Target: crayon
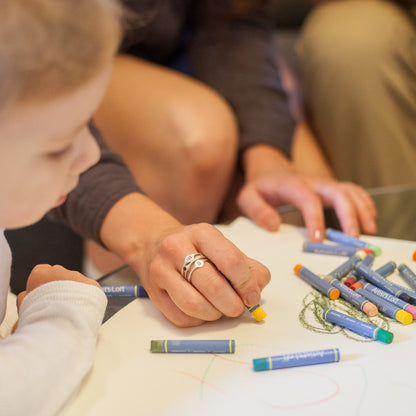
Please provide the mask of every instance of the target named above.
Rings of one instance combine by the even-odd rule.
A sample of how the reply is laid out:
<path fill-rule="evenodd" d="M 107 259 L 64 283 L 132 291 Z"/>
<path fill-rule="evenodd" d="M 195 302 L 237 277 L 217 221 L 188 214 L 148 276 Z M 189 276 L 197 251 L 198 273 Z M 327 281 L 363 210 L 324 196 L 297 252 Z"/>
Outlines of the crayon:
<path fill-rule="evenodd" d="M 358 248 L 346 245 L 320 243 L 308 241 L 303 243 L 303 251 L 312 253 L 321 254 L 327 254 L 329 255 L 344 256 L 350 257 L 357 253 Z"/>
<path fill-rule="evenodd" d="M 396 263 L 392 261 L 390 261 L 385 264 L 377 269 L 376 268 L 376 273 L 383 277 L 386 277 L 393 273 L 396 268 Z M 352 279 L 348 282 L 349 284 L 346 283 L 349 278 L 345 279 L 344 284 L 350 286 L 360 280 L 360 277 L 356 271 L 353 271 L 350 276 Z M 363 260 L 362 264 L 365 264 L 370 267 L 372 263 L 370 264 L 366 262 L 367 257 Z"/>
<path fill-rule="evenodd" d="M 348 277 L 344 280 L 344 284 L 349 287 L 356 282 L 360 278 L 356 270 L 353 270 Z M 369 254 L 362 260 L 362 264 L 364 264 L 370 267 L 373 264 L 374 260 L 374 256 L 373 254 Z"/>
<path fill-rule="evenodd" d="M 299 264 L 294 267 L 295 273 L 303 280 L 308 283 L 313 287 L 321 292 L 333 300 L 339 298 L 340 294 L 339 290 L 306 268 Z"/>
<path fill-rule="evenodd" d="M 340 358 L 340 352 L 338 348 L 334 348 L 332 349 L 320 350 L 297 353 L 281 355 L 263 358 L 253 359 L 253 367 L 254 371 L 261 371 L 294 367 L 328 363 L 339 362 Z"/>
<path fill-rule="evenodd" d="M 414 252 L 412 257 L 415 262 L 416 260 L 416 251 Z"/>
<path fill-rule="evenodd" d="M 393 304 L 387 301 L 375 294 L 361 287 L 355 287 L 354 289 L 361 295 L 369 300 L 377 306 L 378 310 L 397 321 L 402 323 L 406 325 L 410 324 L 413 320 L 413 316 L 409 313 Z M 356 285 L 352 285 L 352 287 Z"/>
<path fill-rule="evenodd" d="M 373 293 L 383 299 L 401 308 L 412 315 L 413 319 L 416 319 L 416 308 L 408 303 L 407 303 L 385 291 L 375 286 L 370 283 L 363 281 L 359 281 L 362 285 L 363 288 Z"/>
<path fill-rule="evenodd" d="M 341 244 L 350 245 L 355 247 L 364 248 L 368 248 L 372 250 L 376 256 L 381 256 L 381 249 L 377 246 L 370 243 L 367 243 L 357 238 L 348 235 L 340 231 L 334 230 L 336 229 L 327 228 L 326 233 L 326 237 L 330 240 Z"/>
<path fill-rule="evenodd" d="M 151 340 L 151 353 L 235 353 L 235 340 L 229 340 Z"/>
<path fill-rule="evenodd" d="M 371 269 L 367 266 L 360 264 L 356 266 L 357 273 L 361 276 L 366 280 L 378 287 L 388 292 L 401 299 L 405 302 L 410 303 L 411 299 L 403 290 L 395 288 L 393 284 L 385 279 L 379 274 L 375 271 Z"/>
<path fill-rule="evenodd" d="M 416 289 L 416 275 L 407 265 L 403 264 L 402 264 L 398 266 L 398 270 L 400 274 L 407 283 L 412 289 Z"/>
<path fill-rule="evenodd" d="M 360 250 L 356 254 L 352 256 L 346 261 L 328 274 L 328 275 L 337 279 L 340 279 L 345 276 L 352 270 L 353 270 L 358 263 L 363 260 L 366 255 L 366 253 L 365 252 Z"/>
<path fill-rule="evenodd" d="M 406 293 L 409 297 L 410 298 L 410 302 L 409 303 L 416 305 L 416 291 L 410 289 L 406 287 L 399 285 L 395 283 L 390 282 L 391 285 L 397 290 L 401 290 Z"/>
<path fill-rule="evenodd" d="M 135 285 L 137 286 L 103 286 L 101 287 L 107 297 L 148 297 L 146 290 L 141 286 Z"/>
<path fill-rule="evenodd" d="M 340 296 L 353 305 L 371 317 L 378 315 L 378 310 L 376 306 L 367 299 L 363 297 L 358 293 L 346 286 L 337 279 L 330 276 L 328 276 L 323 279 L 335 287 L 340 291 Z"/>
<path fill-rule="evenodd" d="M 376 326 L 362 321 L 347 315 L 331 309 L 325 309 L 323 313 L 323 319 L 324 319 L 332 323 L 348 329 L 360 335 L 389 344 L 393 341 L 394 334 L 390 332 L 377 327 Z"/>
<path fill-rule="evenodd" d="M 377 269 L 376 268 L 376 272 L 384 278 L 392 274 L 395 270 L 397 266 L 395 262 L 394 261 L 390 261 L 385 264 Z"/>
<path fill-rule="evenodd" d="M 259 304 L 257 305 L 252 307 L 246 306 L 246 307 L 252 315 L 257 321 L 262 321 L 267 315 L 261 306 Z"/>

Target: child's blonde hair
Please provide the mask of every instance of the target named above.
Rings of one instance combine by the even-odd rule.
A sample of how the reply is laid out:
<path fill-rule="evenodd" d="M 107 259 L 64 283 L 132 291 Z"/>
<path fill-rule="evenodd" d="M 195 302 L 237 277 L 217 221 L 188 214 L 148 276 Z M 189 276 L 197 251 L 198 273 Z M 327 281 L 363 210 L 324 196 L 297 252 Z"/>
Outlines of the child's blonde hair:
<path fill-rule="evenodd" d="M 70 92 L 83 84 L 99 72 L 115 53 L 121 39 L 121 9 L 116 0 L 0 0 L 0 113 L 8 106 L 32 101 L 49 99 Z"/>

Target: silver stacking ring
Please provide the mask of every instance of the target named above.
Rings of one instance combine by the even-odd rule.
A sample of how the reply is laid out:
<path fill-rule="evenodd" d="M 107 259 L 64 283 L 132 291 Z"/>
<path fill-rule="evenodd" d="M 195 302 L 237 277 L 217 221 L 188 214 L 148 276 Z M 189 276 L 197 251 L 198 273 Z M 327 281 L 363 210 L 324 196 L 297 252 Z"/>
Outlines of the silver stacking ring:
<path fill-rule="evenodd" d="M 185 258 L 181 273 L 184 278 L 190 283 L 191 283 L 191 279 L 192 273 L 198 268 L 202 268 L 206 261 L 209 261 L 206 256 L 200 253 L 192 253 L 194 254 L 187 255 Z"/>

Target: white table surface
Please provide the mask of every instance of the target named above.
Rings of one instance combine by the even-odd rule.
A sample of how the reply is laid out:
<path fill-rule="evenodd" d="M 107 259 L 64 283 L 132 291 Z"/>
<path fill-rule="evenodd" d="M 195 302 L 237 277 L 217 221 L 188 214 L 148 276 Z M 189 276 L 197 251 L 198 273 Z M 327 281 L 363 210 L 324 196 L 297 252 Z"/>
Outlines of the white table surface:
<path fill-rule="evenodd" d="M 329 330 L 317 317 L 322 305 L 327 304 L 340 311 L 352 310 L 341 300 L 330 301 L 319 294 L 294 274 L 293 268 L 298 262 L 321 275 L 326 274 L 345 261 L 345 257 L 304 253 L 301 248 L 306 236 L 305 229 L 283 224 L 278 232 L 270 233 L 262 230 L 246 219 L 240 218 L 228 226 L 218 228 L 248 255 L 264 263 L 271 270 L 272 280 L 263 292 L 261 303 L 268 315 L 263 322 L 257 323 L 248 312 L 235 319 L 224 319 L 195 328 L 180 329 L 168 322 L 149 299 L 136 299 L 106 322 L 100 330 L 95 364 L 77 395 L 64 412 L 64 416 L 189 415 L 330 415 L 397 414 L 413 410 L 413 396 L 416 392 L 416 323 L 405 326 L 383 316 L 371 318 L 372 323 L 394 332 L 394 341 L 390 345 L 368 340 L 336 326 Z M 253 372 L 251 359 L 261 357 L 336 347 L 341 351 L 341 362 L 280 370 Z M 155 354 L 150 352 L 151 339 L 236 339 L 236 354 Z M 363 240 L 379 245 L 384 253 L 375 259 L 374 267 L 378 267 L 390 260 L 408 264 L 415 272 L 416 264 L 412 259 L 416 242 L 364 236 Z M 397 273 L 390 280 L 405 285 Z M 361 312 L 352 311 L 357 317 Z"/>

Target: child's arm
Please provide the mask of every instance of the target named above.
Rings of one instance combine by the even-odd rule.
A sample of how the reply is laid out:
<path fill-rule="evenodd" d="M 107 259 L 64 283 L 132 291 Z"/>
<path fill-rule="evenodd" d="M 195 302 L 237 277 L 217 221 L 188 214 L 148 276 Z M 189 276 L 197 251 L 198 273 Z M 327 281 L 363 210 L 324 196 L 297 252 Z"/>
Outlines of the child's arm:
<path fill-rule="evenodd" d="M 18 296 L 19 322 L 15 333 L 0 342 L 0 401 L 2 405 L 2 414 L 13 415 L 55 415 L 59 413 L 68 400 L 75 392 L 83 378 L 92 365 L 94 358 L 97 333 L 101 323 L 106 305 L 106 297 L 96 283 L 76 272 L 69 271 L 59 266 L 40 265 L 32 271 L 27 284 L 27 291 Z"/>

